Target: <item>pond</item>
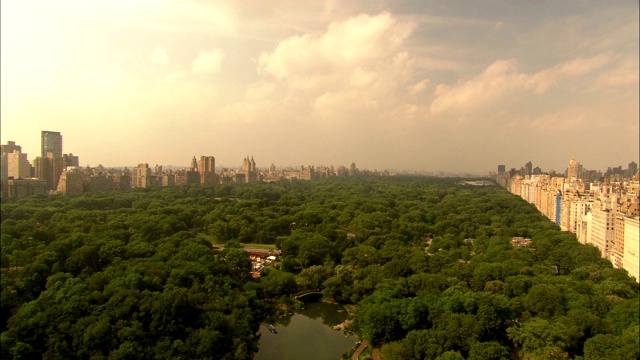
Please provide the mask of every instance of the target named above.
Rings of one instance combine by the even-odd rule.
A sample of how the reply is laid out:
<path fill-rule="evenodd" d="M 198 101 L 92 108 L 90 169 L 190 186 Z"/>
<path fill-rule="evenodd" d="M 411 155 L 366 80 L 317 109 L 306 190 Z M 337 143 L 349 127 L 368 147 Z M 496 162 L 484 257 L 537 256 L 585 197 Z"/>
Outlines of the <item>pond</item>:
<path fill-rule="evenodd" d="M 293 315 L 280 318 L 273 325 L 278 333 L 271 333 L 264 323 L 260 328 L 261 336 L 259 344 L 259 350 L 253 359 L 260 360 L 285 360 L 289 359 L 328 360 L 337 360 L 346 352 L 355 345 L 356 337 L 352 335 L 347 336 L 341 331 L 333 330 L 332 327 L 343 322 L 347 317 L 346 312 L 338 312 L 343 308 L 337 305 L 321 302 L 307 303 L 305 309 L 296 311 Z"/>

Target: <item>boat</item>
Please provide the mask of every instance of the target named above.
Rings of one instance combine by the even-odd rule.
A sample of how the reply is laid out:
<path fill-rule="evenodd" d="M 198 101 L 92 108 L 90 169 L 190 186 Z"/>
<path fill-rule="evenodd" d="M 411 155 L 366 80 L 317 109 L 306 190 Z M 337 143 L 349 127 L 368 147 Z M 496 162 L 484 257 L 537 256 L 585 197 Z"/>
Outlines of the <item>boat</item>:
<path fill-rule="evenodd" d="M 268 324 L 267 327 L 269 331 L 275 334 L 277 334 L 277 330 L 275 328 L 272 324 Z"/>

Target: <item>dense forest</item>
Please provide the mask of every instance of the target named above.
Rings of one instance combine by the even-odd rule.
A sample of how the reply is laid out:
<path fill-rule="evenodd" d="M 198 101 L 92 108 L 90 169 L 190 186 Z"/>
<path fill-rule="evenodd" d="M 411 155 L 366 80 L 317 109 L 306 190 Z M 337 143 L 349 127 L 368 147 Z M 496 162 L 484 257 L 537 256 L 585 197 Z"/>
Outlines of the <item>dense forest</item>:
<path fill-rule="evenodd" d="M 258 349 L 258 325 L 299 291 L 321 289 L 325 299 L 356 306 L 351 330 L 381 349 L 383 359 L 637 359 L 639 355 L 639 285 L 622 270 L 613 268 L 594 247 L 579 244 L 572 233 L 562 232 L 528 203 L 496 186 L 468 186 L 451 179 L 397 177 L 389 178 L 340 178 L 317 181 L 135 189 L 131 191 L 1 200 L 2 280 L 1 307 L 2 359 L 250 359 Z M 282 257 L 258 279 L 250 277 L 251 261 L 240 243 L 276 244 Z M 512 237 L 532 238 L 531 246 L 518 247 L 511 244 Z M 222 252 L 213 252 L 215 244 L 226 244 Z"/>

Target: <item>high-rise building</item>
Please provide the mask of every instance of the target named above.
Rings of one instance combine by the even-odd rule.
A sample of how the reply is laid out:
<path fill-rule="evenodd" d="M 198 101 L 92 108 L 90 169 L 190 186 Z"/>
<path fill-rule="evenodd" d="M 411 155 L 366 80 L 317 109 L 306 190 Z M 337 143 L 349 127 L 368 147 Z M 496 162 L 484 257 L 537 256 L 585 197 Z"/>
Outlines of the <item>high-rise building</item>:
<path fill-rule="evenodd" d="M 175 172 L 174 175 L 174 184 L 179 186 L 182 185 L 187 185 L 198 184 L 200 181 L 200 173 L 194 170 L 189 170 L 183 169 Z"/>
<path fill-rule="evenodd" d="M 533 171 L 532 172 L 533 167 L 531 161 L 527 162 L 524 167 L 524 172 L 523 176 L 527 177 L 528 175 L 529 177 L 532 175 Z"/>
<path fill-rule="evenodd" d="M 17 145 L 16 144 L 16 143 L 12 141 L 8 141 L 6 145 L 0 145 L 1 153 L 1 155 L 4 155 L 15 152 L 21 153 L 21 146 Z"/>
<path fill-rule="evenodd" d="M 50 152 L 48 156 L 51 166 L 51 174 L 49 175 L 52 179 L 52 186 L 51 190 L 56 190 L 59 183 L 60 177 L 65 167 L 64 164 L 64 158 L 61 156 L 57 156 Z"/>
<path fill-rule="evenodd" d="M 602 257 L 609 259 L 610 257 L 609 251 L 612 243 L 613 243 L 615 234 L 614 230 L 615 220 L 615 213 L 609 209 L 592 209 L 592 222 L 589 226 L 588 233 L 589 231 L 587 242 L 595 246 L 600 250 Z"/>
<path fill-rule="evenodd" d="M 62 136 L 60 132 L 46 131 L 41 131 L 41 156 L 46 158 L 48 153 L 52 153 L 54 157 L 62 157 L 63 153 L 62 148 Z"/>
<path fill-rule="evenodd" d="M 569 181 L 573 181 L 579 179 L 579 164 L 574 157 L 572 157 L 569 163 L 567 174 L 567 177 Z"/>
<path fill-rule="evenodd" d="M 75 156 L 71 153 L 67 154 L 63 154 L 63 157 L 64 167 L 79 167 L 79 157 Z"/>
<path fill-rule="evenodd" d="M 1 145 L 0 179 L 6 180 L 11 177 L 15 179 L 25 179 L 31 177 L 31 165 L 27 158 L 27 154 L 23 154 L 21 151 L 21 146 L 17 145 L 12 141 L 8 141 L 6 145 Z"/>
<path fill-rule="evenodd" d="M 201 156 L 201 157 L 198 163 L 198 171 L 200 175 L 200 184 L 216 184 L 215 163 L 215 158 L 212 156 Z"/>
<path fill-rule="evenodd" d="M 638 262 L 639 254 L 639 248 L 640 240 L 639 242 L 640 226 L 638 217 L 633 218 L 625 217 L 624 222 L 625 222 L 624 239 L 623 267 L 628 271 L 630 275 L 635 277 L 636 281 L 640 281 L 639 260 Z"/>
<path fill-rule="evenodd" d="M 7 155 L 7 177 L 12 177 L 15 179 L 25 179 L 31 177 L 31 165 L 27 159 L 27 155 L 19 152 L 13 152 L 8 154 Z"/>
<path fill-rule="evenodd" d="M 69 168 L 71 169 L 64 170 L 60 177 L 59 183 L 57 189 L 61 194 L 66 195 L 71 195 L 80 194 L 84 192 L 84 175 L 80 169 L 76 168 Z"/>
<path fill-rule="evenodd" d="M 30 179 L 11 179 L 7 180 L 1 180 L 1 192 L 3 198 L 14 197 L 20 198 L 37 194 L 46 194 L 46 180 Z"/>
<path fill-rule="evenodd" d="M 48 157 L 41 157 L 39 156 L 34 159 L 35 177 L 43 180 L 47 180 L 47 188 L 51 188 L 51 184 L 49 184 L 49 180 L 51 180 L 47 175 L 49 172 L 50 166 Z"/>
<path fill-rule="evenodd" d="M 197 161 L 195 157 L 195 155 L 192 159 L 190 167 L 191 172 L 192 171 L 196 171 L 198 164 L 197 166 Z"/>
<path fill-rule="evenodd" d="M 48 156 L 42 157 L 37 157 L 34 159 L 35 177 L 39 179 L 46 180 L 47 186 L 47 191 L 56 190 L 57 188 L 60 177 L 64 168 L 64 161 L 62 157 L 55 157 L 52 153 L 48 153 Z"/>
<path fill-rule="evenodd" d="M 498 165 L 498 174 L 502 174 L 506 172 L 506 166 L 504 165 Z"/>
<path fill-rule="evenodd" d="M 250 159 L 248 155 L 243 162 L 243 166 L 242 170 L 244 177 L 243 183 L 253 183 L 258 181 L 258 175 L 256 169 L 256 164 L 252 156 Z M 242 181 L 243 180 L 236 180 L 236 182 Z"/>
<path fill-rule="evenodd" d="M 132 176 L 132 187 L 137 187 L 144 188 L 152 186 L 151 177 L 151 169 L 147 163 L 142 163 L 133 169 Z"/>
<path fill-rule="evenodd" d="M 638 164 L 633 161 L 628 164 L 628 176 L 626 177 L 633 178 L 638 172 Z"/>

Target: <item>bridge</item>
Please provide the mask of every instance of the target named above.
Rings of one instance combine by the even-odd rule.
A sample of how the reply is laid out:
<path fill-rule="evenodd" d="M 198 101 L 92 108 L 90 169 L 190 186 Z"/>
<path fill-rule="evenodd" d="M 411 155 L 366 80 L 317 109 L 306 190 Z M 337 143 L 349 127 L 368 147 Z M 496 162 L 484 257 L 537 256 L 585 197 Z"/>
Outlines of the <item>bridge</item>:
<path fill-rule="evenodd" d="M 297 300 L 302 297 L 309 295 L 315 294 L 318 295 L 322 295 L 322 293 L 321 291 L 313 290 L 306 290 L 308 291 L 303 291 L 292 295 L 290 296 Z"/>

